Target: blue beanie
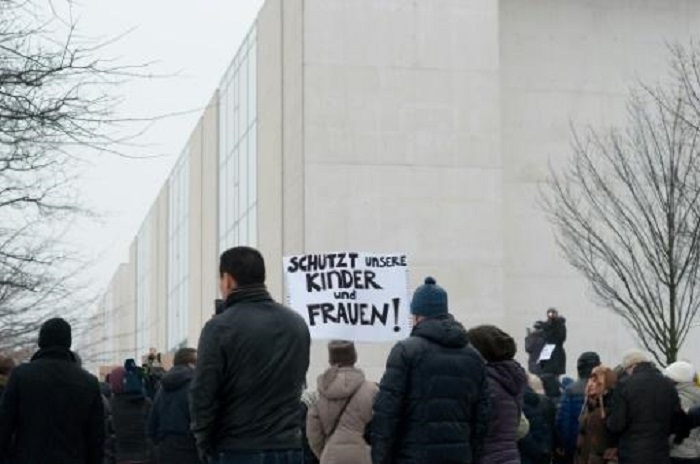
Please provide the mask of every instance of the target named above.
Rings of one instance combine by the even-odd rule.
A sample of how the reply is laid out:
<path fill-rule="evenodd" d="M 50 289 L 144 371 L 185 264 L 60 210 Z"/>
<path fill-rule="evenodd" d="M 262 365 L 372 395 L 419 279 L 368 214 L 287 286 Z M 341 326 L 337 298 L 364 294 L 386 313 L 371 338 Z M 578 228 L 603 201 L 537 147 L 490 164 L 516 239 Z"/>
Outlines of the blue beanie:
<path fill-rule="evenodd" d="M 411 313 L 418 316 L 433 317 L 443 315 L 448 313 L 448 297 L 446 291 L 436 284 L 435 278 L 427 277 L 424 284 L 416 289 L 411 304 Z"/>

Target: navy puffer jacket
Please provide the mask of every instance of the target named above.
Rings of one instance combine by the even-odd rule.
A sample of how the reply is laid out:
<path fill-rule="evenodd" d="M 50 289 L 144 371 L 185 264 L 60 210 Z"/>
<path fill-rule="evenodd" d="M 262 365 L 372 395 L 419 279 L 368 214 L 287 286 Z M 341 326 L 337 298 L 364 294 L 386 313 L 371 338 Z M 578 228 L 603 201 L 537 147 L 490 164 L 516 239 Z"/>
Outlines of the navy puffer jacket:
<path fill-rule="evenodd" d="M 492 408 L 492 420 L 485 443 L 481 464 L 520 464 L 517 430 L 523 408 L 524 394 L 527 383 L 527 376 L 525 370 L 514 360 L 488 363 L 487 368 Z"/>
<path fill-rule="evenodd" d="M 372 427 L 372 459 L 374 464 L 460 463 L 467 464 L 478 462 L 478 453 L 487 431 L 490 416 L 485 365 L 481 357 L 469 344 L 465 329 L 450 316 L 424 320 L 414 327 L 411 337 L 398 343 L 391 352 L 375 403 Z"/>

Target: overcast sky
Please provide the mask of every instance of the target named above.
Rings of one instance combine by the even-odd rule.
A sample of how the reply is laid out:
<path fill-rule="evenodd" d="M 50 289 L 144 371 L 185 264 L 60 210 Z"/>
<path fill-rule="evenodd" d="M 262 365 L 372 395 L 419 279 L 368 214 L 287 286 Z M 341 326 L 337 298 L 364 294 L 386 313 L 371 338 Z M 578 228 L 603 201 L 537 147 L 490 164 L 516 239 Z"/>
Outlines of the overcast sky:
<path fill-rule="evenodd" d="M 129 246 L 201 114 L 199 110 L 208 102 L 240 43 L 254 22 L 263 0 L 204 0 L 195 2 L 182 0 L 122 0 L 114 2 L 83 0 L 74 9 L 81 33 L 94 37 L 113 37 L 132 31 L 107 49 L 110 57 L 118 57 L 123 64 L 137 64 L 153 62 L 148 72 L 175 77 L 152 79 L 138 79 L 116 90 L 126 100 L 121 108 L 124 116 L 147 117 L 193 110 L 188 114 L 160 121 L 138 141 L 145 147 L 137 151 L 167 155 L 156 159 L 129 160 L 102 154 L 86 167 L 80 186 L 86 205 L 101 216 L 97 222 L 83 223 L 71 229 L 67 238 L 70 243 L 78 244 L 83 252 L 94 259 L 94 270 L 90 272 L 96 286 L 106 285 L 119 263 L 126 260 Z"/>

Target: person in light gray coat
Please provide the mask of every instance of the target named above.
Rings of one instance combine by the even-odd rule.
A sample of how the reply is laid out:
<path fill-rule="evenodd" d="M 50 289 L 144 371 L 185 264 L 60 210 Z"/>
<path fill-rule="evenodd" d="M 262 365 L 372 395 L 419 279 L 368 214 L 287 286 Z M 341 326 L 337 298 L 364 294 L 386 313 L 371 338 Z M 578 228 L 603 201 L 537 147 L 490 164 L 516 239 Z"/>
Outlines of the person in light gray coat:
<path fill-rule="evenodd" d="M 696 372 L 692 364 L 683 361 L 679 361 L 668 366 L 664 371 L 664 375 L 673 381 L 679 394 L 682 409 L 686 412 L 695 407 L 700 406 L 700 388 L 694 382 Z M 672 464 L 700 464 L 700 429 L 693 429 L 690 434 L 682 443 L 673 445 L 671 451 L 671 460 Z"/>

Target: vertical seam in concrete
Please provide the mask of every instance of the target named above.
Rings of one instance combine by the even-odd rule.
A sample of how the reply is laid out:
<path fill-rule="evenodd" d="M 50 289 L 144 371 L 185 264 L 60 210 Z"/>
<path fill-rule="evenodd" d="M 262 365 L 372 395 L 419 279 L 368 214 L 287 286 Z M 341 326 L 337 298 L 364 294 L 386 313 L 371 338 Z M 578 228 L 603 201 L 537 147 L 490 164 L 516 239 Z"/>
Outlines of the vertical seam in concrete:
<path fill-rule="evenodd" d="M 305 0 L 301 0 L 301 19 L 300 23 L 301 27 L 300 35 L 301 45 L 301 150 L 302 170 L 301 174 L 302 186 L 302 204 L 301 208 L 302 216 L 302 245 L 304 254 L 307 250 L 306 243 L 306 224 L 307 220 L 306 213 L 307 189 L 306 180 L 306 164 L 305 141 Z"/>
<path fill-rule="evenodd" d="M 281 174 L 279 179 L 280 183 L 280 209 L 279 213 L 282 220 L 281 235 L 282 254 L 286 254 L 286 223 L 284 214 L 285 208 L 284 204 L 285 180 L 285 166 L 286 162 L 285 157 L 285 121 L 284 80 L 284 5 L 283 0 L 279 0 L 280 8 L 280 99 L 280 136 Z"/>
<path fill-rule="evenodd" d="M 206 128 L 207 118 L 211 105 L 211 101 L 205 108 L 205 112 L 202 118 L 202 123 L 200 133 L 200 163 L 201 167 L 200 172 L 200 216 L 204 219 L 205 213 L 205 178 L 204 174 L 205 170 L 205 143 L 204 143 Z M 203 304 L 204 294 L 204 278 L 205 250 L 204 221 L 205 220 L 201 220 L 200 231 L 199 256 L 200 278 L 199 286 L 200 284 L 199 295 L 200 304 L 198 325 L 203 326 L 205 308 Z M 188 327 L 188 332 L 191 332 L 191 327 Z M 191 345 L 191 339 L 187 342 Z"/>

